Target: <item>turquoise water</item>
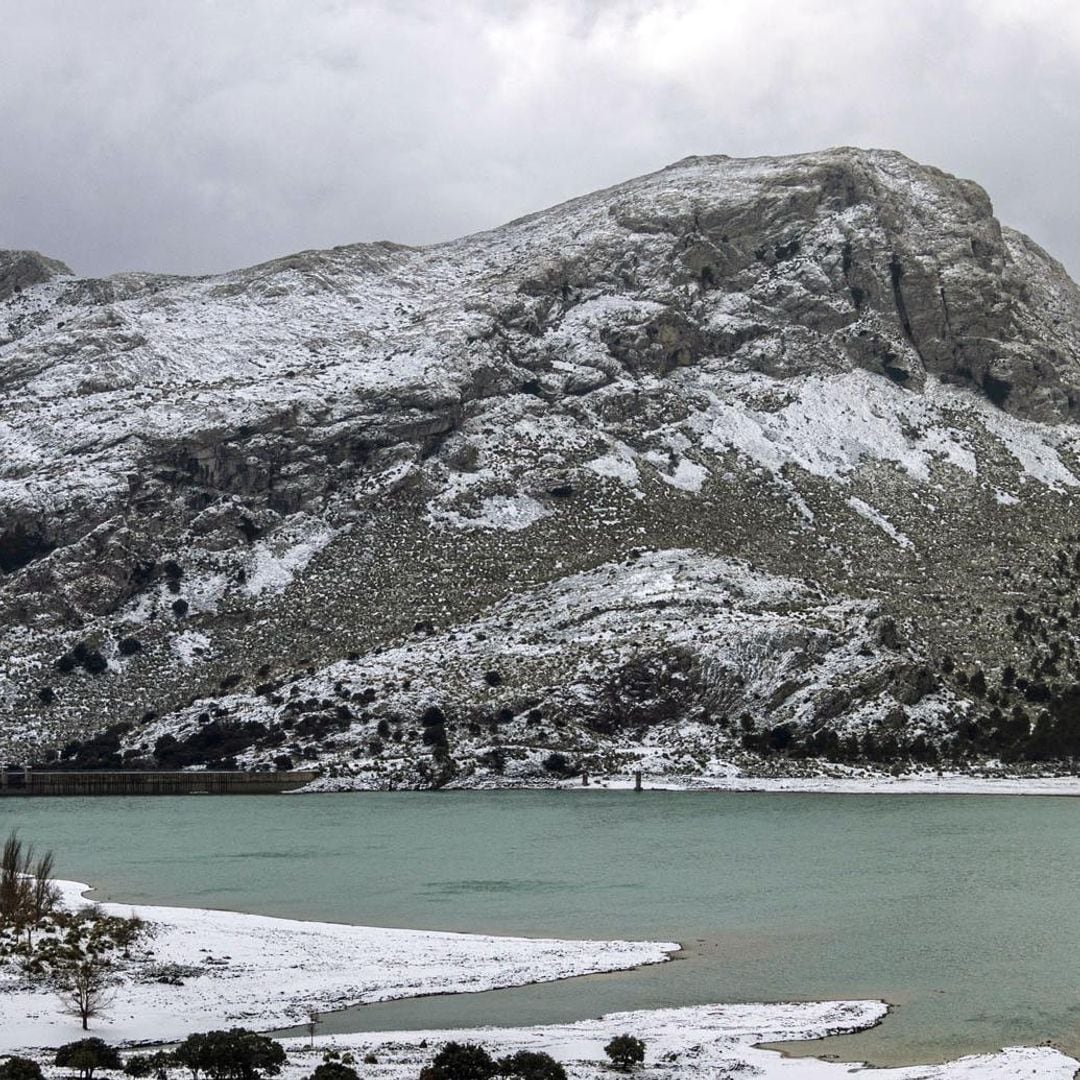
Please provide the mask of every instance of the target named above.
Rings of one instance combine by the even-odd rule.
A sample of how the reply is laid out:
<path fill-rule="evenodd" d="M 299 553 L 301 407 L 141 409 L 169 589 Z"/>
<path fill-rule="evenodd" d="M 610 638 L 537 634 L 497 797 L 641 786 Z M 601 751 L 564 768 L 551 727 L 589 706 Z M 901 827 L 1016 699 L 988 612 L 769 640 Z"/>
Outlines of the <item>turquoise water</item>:
<path fill-rule="evenodd" d="M 1080 799 L 548 791 L 201 798 L 10 799 L 0 802 L 0 825 L 55 851 L 60 875 L 98 884 L 100 899 L 224 908 L 300 918 L 453 930 L 575 937 L 633 937 L 681 941 L 687 956 L 651 969 L 526 988 L 364 1007 L 336 1017 L 339 1029 L 553 1022 L 622 1009 L 744 1000 L 883 997 L 898 1006 L 879 1029 L 818 1044 L 814 1050 L 886 1064 L 936 1059 L 1013 1044 L 1049 1041 L 1080 1052 Z"/>

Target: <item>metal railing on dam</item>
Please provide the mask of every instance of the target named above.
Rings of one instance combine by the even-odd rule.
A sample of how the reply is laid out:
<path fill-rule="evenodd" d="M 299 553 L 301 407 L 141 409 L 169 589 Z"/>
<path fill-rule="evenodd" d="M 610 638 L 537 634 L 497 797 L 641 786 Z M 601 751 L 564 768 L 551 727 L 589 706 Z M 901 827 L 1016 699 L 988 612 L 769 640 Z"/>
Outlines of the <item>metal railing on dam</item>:
<path fill-rule="evenodd" d="M 14 768 L 0 769 L 0 796 L 52 796 L 183 795 L 277 794 L 299 789 L 316 778 L 318 774 L 312 771 L 262 772 L 226 771 L 60 771 Z"/>

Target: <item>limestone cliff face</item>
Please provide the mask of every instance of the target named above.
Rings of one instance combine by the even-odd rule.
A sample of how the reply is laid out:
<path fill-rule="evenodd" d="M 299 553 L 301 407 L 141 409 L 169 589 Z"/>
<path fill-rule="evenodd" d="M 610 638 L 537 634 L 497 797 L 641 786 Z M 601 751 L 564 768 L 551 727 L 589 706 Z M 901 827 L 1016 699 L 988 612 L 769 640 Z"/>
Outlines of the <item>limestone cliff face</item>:
<path fill-rule="evenodd" d="M 889 152 L 842 149 L 779 159 L 696 158 L 473 237 L 422 249 L 379 243 L 308 252 L 224 276 L 194 279 L 135 274 L 87 281 L 35 253 L 0 254 L 0 744 L 17 756 L 124 722 L 105 750 L 147 759 L 162 738 L 170 760 L 317 760 L 360 783 L 419 782 L 532 768 L 555 752 L 583 762 L 654 744 L 693 772 L 738 755 L 861 752 L 862 742 L 1022 757 L 1044 710 L 1049 741 L 1066 739 L 1063 698 L 1072 675 L 1071 603 L 1080 373 L 1080 295 L 1062 268 L 1028 239 L 999 225 L 983 189 Z"/>

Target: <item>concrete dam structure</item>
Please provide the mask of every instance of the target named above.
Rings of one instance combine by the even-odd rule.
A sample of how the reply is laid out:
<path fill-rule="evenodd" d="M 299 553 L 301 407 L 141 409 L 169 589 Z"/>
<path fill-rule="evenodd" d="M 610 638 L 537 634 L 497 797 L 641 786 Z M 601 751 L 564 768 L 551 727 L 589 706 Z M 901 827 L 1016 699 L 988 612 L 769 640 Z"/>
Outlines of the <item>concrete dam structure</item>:
<path fill-rule="evenodd" d="M 156 795 L 259 795 L 278 794 L 299 789 L 315 779 L 318 774 L 313 771 L 258 772 L 224 771 L 55 771 L 24 768 L 5 768 L 0 771 L 0 796 L 79 796 Z"/>

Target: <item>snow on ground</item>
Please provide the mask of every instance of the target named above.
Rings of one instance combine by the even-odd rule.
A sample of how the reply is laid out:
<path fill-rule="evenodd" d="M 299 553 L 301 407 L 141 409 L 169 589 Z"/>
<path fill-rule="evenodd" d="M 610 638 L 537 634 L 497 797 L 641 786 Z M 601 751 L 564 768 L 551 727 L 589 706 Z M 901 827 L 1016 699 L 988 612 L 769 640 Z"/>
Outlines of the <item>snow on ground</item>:
<path fill-rule="evenodd" d="M 892 523 L 873 507 L 857 497 L 848 497 L 847 503 L 854 511 L 868 520 L 884 531 L 889 537 L 901 547 L 910 549 L 914 547 L 912 541 L 895 527 Z"/>
<path fill-rule="evenodd" d="M 309 1074 L 327 1049 L 352 1052 L 358 1061 L 373 1052 L 379 1063 L 359 1066 L 365 1080 L 413 1080 L 443 1042 L 451 1040 L 481 1043 L 494 1057 L 523 1050 L 545 1051 L 563 1063 L 571 1080 L 608 1080 L 613 1075 L 602 1048 L 613 1036 L 626 1032 L 646 1041 L 646 1063 L 633 1074 L 638 1080 L 715 1080 L 748 1076 L 760 1080 L 833 1080 L 854 1075 L 859 1080 L 1002 1080 L 1036 1076 L 1042 1080 L 1071 1080 L 1080 1063 L 1049 1047 L 1008 1048 L 998 1053 L 967 1057 L 939 1065 L 883 1069 L 805 1058 L 785 1058 L 778 1052 L 756 1048 L 756 1044 L 808 1039 L 862 1029 L 881 1021 L 887 1006 L 877 1001 L 714 1005 L 613 1014 L 575 1023 L 542 1027 L 387 1033 L 316 1037 L 313 1049 L 306 1039 L 288 1040 L 290 1063 L 281 1080 L 297 1080 Z"/>
<path fill-rule="evenodd" d="M 109 1015 L 93 1023 L 93 1033 L 114 1042 L 177 1039 L 195 1031 L 240 1024 L 265 1030 L 301 1022 L 311 1007 L 323 1012 L 361 1003 L 428 994 L 479 991 L 664 962 L 680 945 L 671 942 L 579 941 L 516 938 L 297 921 L 241 913 L 139 905 L 137 913 L 157 927 L 152 959 L 136 963 L 135 979 L 119 986 Z M 16 976 L 0 974 L 0 1053 L 27 1047 L 57 1045 L 80 1036 L 78 1019 L 64 1015 L 54 994 L 25 986 Z M 193 969 L 178 987 L 155 980 L 163 964 Z M 59 881 L 66 905 L 79 906 L 88 885 Z M 105 913 L 126 916 L 134 909 L 127 904 L 101 904 Z"/>
<path fill-rule="evenodd" d="M 521 531 L 550 515 L 551 511 L 531 496 L 520 493 L 512 496 L 496 495 L 485 498 L 475 513 L 471 515 L 452 510 L 435 509 L 430 512 L 428 517 L 434 522 L 444 522 L 459 528 L 499 529 L 509 531 Z"/>
<path fill-rule="evenodd" d="M 1009 777 L 983 776 L 955 773 L 937 774 L 933 773 L 892 776 L 882 774 L 839 776 L 791 776 L 759 777 L 742 775 L 734 771 L 729 775 L 681 776 L 643 774 L 642 785 L 644 790 L 704 791 L 742 791 L 843 794 L 941 794 L 1064 796 L 1080 797 L 1080 776 Z M 561 782 L 559 786 L 568 790 L 596 791 L 629 789 L 635 785 L 635 777 L 629 773 L 609 776 L 593 775 L 587 787 L 577 779 Z"/>
<path fill-rule="evenodd" d="M 284 532 L 285 537 L 295 540 L 280 551 L 282 536 L 275 537 L 277 548 L 264 543 L 256 545 L 253 555 L 253 564 L 247 575 L 245 586 L 249 595 L 256 596 L 266 592 L 281 592 L 292 582 L 294 578 L 334 537 L 334 531 L 316 522 L 294 524 L 291 529 Z"/>
<path fill-rule="evenodd" d="M 683 426 L 706 451 L 722 453 L 730 448 L 779 476 L 789 464 L 820 477 L 844 483 L 866 462 L 891 462 L 916 480 L 928 481 L 935 466 L 944 463 L 974 479 L 990 453 L 997 457 L 1003 452 L 1019 470 L 1021 476 L 1058 491 L 1080 484 L 1058 453 L 1069 444 L 1066 436 L 1052 428 L 1006 414 L 985 400 L 929 377 L 923 394 L 913 394 L 860 369 L 833 375 L 798 376 L 783 383 L 784 401 L 778 408 L 773 400 L 778 392 L 776 381 L 756 373 L 746 374 L 722 370 L 698 376 L 711 404 L 691 415 Z M 990 438 L 979 455 L 973 441 L 980 428 Z"/>
<path fill-rule="evenodd" d="M 304 1020 L 309 1007 L 321 1012 L 350 1003 L 437 992 L 467 992 L 663 961 L 673 943 L 553 941 L 300 922 L 238 913 L 163 907 L 142 907 L 139 913 L 157 926 L 153 965 L 171 963 L 200 969 L 176 986 L 146 980 L 121 987 L 108 1019 L 93 1021 L 91 1032 L 110 1041 L 175 1040 L 189 1032 L 239 1024 L 264 1029 Z M 1063 1080 L 1073 1077 L 1080 1063 L 1049 1047 L 1016 1047 L 938 1065 L 885 1069 L 806 1058 L 787 1058 L 758 1044 L 819 1038 L 869 1028 L 886 1017 L 887 1005 L 877 1001 L 715 1005 L 621 1013 L 561 1025 L 338 1035 L 284 1040 L 289 1058 L 281 1080 L 298 1080 L 309 1075 L 328 1049 L 376 1059 L 361 1066 L 365 1080 L 413 1080 L 442 1043 L 452 1040 L 482 1043 L 495 1057 L 524 1049 L 548 1052 L 566 1066 L 571 1080 L 598 1080 L 612 1075 L 602 1048 L 615 1035 L 626 1031 L 646 1041 L 646 1064 L 634 1074 L 640 1080 L 717 1080 L 748 1075 L 764 1080 L 834 1080 L 854 1074 L 862 1080 L 1000 1080 L 1023 1077 Z M 0 995 L 0 1053 L 58 1044 L 81 1036 L 77 1021 L 60 1014 L 52 995 L 14 987 Z M 82 883 L 60 881 L 65 904 L 84 904 Z M 106 904 L 107 913 L 127 915 L 127 905 Z M 48 1065 L 49 1052 L 36 1054 Z"/>

